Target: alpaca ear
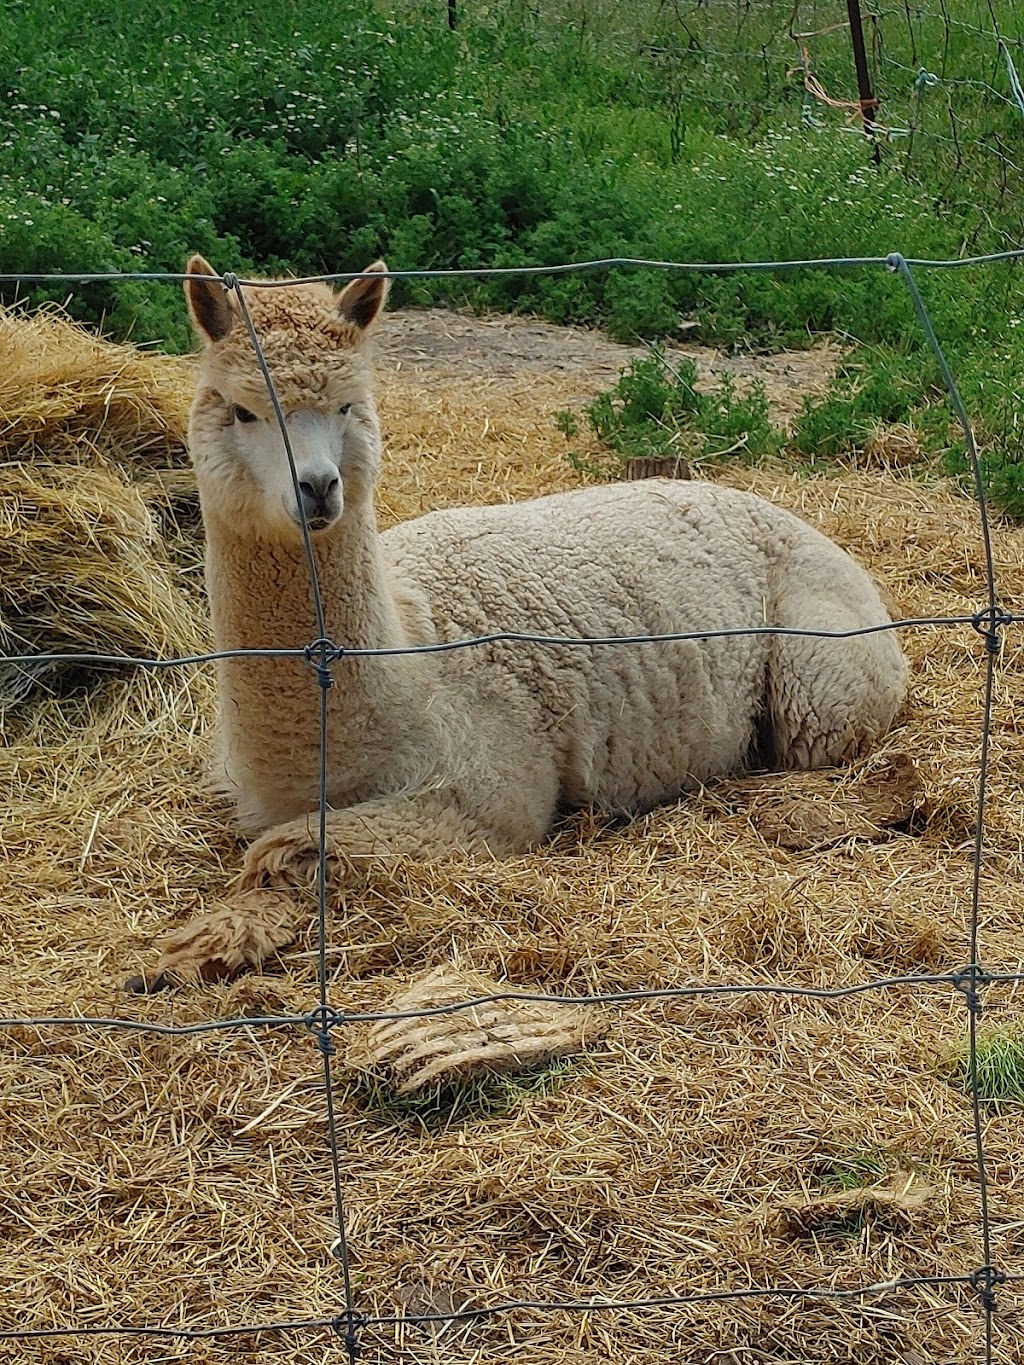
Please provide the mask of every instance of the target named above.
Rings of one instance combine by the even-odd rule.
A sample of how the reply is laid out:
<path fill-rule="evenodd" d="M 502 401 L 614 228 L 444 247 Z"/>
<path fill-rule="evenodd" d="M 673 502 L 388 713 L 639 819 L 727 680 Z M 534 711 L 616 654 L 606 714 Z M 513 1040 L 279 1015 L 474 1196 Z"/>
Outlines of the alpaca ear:
<path fill-rule="evenodd" d="M 368 328 L 377 318 L 382 310 L 389 291 L 390 281 L 380 273 L 388 271 L 385 261 L 377 261 L 368 267 L 360 276 L 349 283 L 338 298 L 338 308 L 341 316 L 362 330 Z"/>
<path fill-rule="evenodd" d="M 208 345 L 220 340 L 230 332 L 238 314 L 229 295 L 220 281 L 197 278 L 190 278 L 185 281 L 184 287 L 190 315 L 196 331 Z M 186 268 L 187 275 L 191 277 L 214 276 L 218 274 L 201 255 L 195 254 L 189 258 Z"/>

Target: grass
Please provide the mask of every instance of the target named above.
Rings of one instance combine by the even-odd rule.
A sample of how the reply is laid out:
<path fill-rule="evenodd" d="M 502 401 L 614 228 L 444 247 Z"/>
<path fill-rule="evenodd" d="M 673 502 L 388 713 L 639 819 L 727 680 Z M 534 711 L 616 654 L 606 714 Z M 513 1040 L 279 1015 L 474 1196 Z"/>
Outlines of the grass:
<path fill-rule="evenodd" d="M 999 48 L 984 0 L 878 15 L 873 29 L 872 74 L 888 136 L 876 167 L 854 123 L 804 92 L 799 50 L 778 7 L 640 3 L 623 10 L 592 0 L 537 5 L 523 0 L 463 4 L 454 35 L 439 4 L 344 0 L 313 17 L 290 5 L 176 0 L 137 14 L 112 0 L 12 1 L 0 18 L 0 272 L 179 270 L 188 250 L 202 250 L 220 269 L 316 272 L 358 269 L 380 253 L 397 269 L 529 265 L 619 255 L 706 262 L 903 254 L 946 258 L 1016 245 L 1024 238 L 1024 186 L 1015 151 L 1020 124 L 1003 50 L 1024 70 L 1022 35 L 1010 15 Z M 417 281 L 399 287 L 395 301 L 525 310 L 555 321 L 603 325 L 618 339 L 686 337 L 732 348 L 795 346 L 827 331 L 849 340 L 855 355 L 826 402 L 808 413 L 796 440 L 810 460 L 842 457 L 880 423 L 911 421 L 951 472 L 962 472 L 963 453 L 902 282 L 878 269 L 721 274 L 617 272 L 479 281 Z M 1019 422 L 1024 294 L 1019 269 L 1007 266 L 923 276 L 921 285 L 979 426 L 992 493 L 1005 510 L 1024 515 L 1024 450 Z M 71 311 L 113 333 L 182 349 L 189 344 L 175 286 L 97 282 L 73 290 Z M 848 33 L 822 20 L 802 45 L 815 80 L 840 100 L 853 94 Z M 67 298 L 68 286 L 6 288 L 2 297 Z"/>
<path fill-rule="evenodd" d="M 885 1153 L 873 1148 L 859 1150 L 851 1150 L 822 1163 L 815 1176 L 823 1188 L 846 1191 L 856 1190 L 879 1181 L 886 1174 L 887 1164 Z"/>
<path fill-rule="evenodd" d="M 396 1093 L 393 1083 L 387 1076 L 368 1072 L 356 1074 L 349 1085 L 349 1098 L 358 1108 L 376 1121 L 390 1125 L 411 1126 L 427 1133 L 446 1131 L 450 1128 L 504 1115 L 535 1097 L 543 1098 L 558 1093 L 569 1074 L 580 1070 L 580 1062 L 569 1059 L 557 1059 L 552 1062 L 510 1074 L 486 1073 L 456 1082 L 441 1083 L 406 1094 Z"/>
<path fill-rule="evenodd" d="M 978 1096 L 987 1102 L 1017 1105 L 1024 1104 L 1024 1035 L 1019 1028 L 1006 1028 L 979 1035 L 977 1042 L 975 1074 Z M 954 1065 L 955 1079 L 965 1090 L 969 1090 L 971 1081 L 969 1056 L 959 1056 Z"/>

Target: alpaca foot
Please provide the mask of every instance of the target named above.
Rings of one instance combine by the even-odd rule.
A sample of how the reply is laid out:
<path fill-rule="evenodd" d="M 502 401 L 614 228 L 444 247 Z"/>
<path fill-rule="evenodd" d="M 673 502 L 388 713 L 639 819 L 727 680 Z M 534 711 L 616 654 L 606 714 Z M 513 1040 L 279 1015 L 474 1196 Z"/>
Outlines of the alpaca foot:
<path fill-rule="evenodd" d="M 297 907 L 290 897 L 281 892 L 261 891 L 238 895 L 217 909 L 195 919 L 168 936 L 153 974 L 132 977 L 124 984 L 127 990 L 136 994 L 152 993 L 183 982 L 212 982 L 231 979 L 246 969 L 259 966 L 295 937 Z"/>

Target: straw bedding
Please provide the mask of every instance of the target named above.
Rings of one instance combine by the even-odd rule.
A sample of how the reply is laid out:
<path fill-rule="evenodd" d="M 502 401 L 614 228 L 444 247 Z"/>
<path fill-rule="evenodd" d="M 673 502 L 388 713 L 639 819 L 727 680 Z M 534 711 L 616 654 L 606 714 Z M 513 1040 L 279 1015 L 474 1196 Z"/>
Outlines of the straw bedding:
<path fill-rule="evenodd" d="M 445 1109 L 382 1099 L 359 1070 L 372 1036 L 356 1023 L 337 1034 L 336 1098 L 355 1292 L 362 1312 L 424 1314 L 505 1301 L 640 1297 L 777 1284 L 849 1287 L 904 1275 L 966 1274 L 982 1263 L 970 1105 L 953 1080 L 967 1020 L 963 998 L 947 988 L 898 988 L 827 1002 L 760 994 L 665 1000 L 610 1010 L 602 1037 L 546 1072 L 503 1077 L 500 1102 Z M 840 833 L 797 847 L 778 834 L 793 796 L 727 783 L 623 827 L 579 814 L 545 848 L 503 864 L 396 865 L 331 913 L 331 998 L 350 1011 L 379 1008 L 444 964 L 531 991 L 617 991 L 691 983 L 857 984 L 876 977 L 956 969 L 965 962 L 984 651 L 966 628 L 912 632 L 913 700 L 877 762 L 918 770 L 896 820 L 879 818 L 877 769 L 835 781 L 820 795 Z M 19 1027 L 0 1037 L 1 1321 L 4 1326 L 166 1324 L 211 1327 L 339 1313 L 320 1056 L 305 1030 L 236 1032 L 185 1039 Z M 149 962 L 152 940 L 219 892 L 237 865 L 241 848 L 202 779 L 213 690 L 204 670 L 33 695 L 0 757 L 0 923 L 5 1011 L 13 1015 L 88 1013 L 173 1022 L 308 1009 L 316 1001 L 313 934 L 285 953 L 278 972 L 167 996 L 126 998 L 120 983 Z M 366 1361 L 694 1362 L 885 1362 L 950 1365 L 980 1359 L 981 1315 L 969 1289 L 940 1286 L 844 1301 L 764 1298 L 588 1315 L 535 1310 L 452 1326 L 376 1328 L 363 1334 Z M 580 376 L 519 373 L 490 382 L 399 371 L 386 376 L 383 417 L 391 448 L 380 508 L 388 521 L 446 503 L 527 496 L 575 483 L 551 414 L 580 393 Z M 939 482 L 881 470 L 805 478 L 780 468 L 724 473 L 822 524 L 882 577 L 903 614 L 971 612 L 984 600 L 977 520 L 970 502 Z M 1023 957 L 1020 640 L 1008 634 L 997 685 L 981 941 L 988 968 L 1017 970 Z M 342 1343 L 327 1329 L 192 1343 L 125 1338 L 0 1344 L 0 1359 L 74 1362 L 340 1361 Z M 176 649 L 205 633 L 187 553 L 140 517 L 122 593 L 150 617 L 130 638 Z M 995 1264 L 1024 1271 L 1024 1173 L 1019 1111 L 985 1108 Z M 67 366 L 72 411 L 87 410 L 73 445 L 77 467 L 122 480 L 125 506 L 160 509 L 133 446 L 81 452 L 102 392 L 118 395 L 98 351 Z M 61 497 L 69 453 L 39 439 L 30 453 L 4 452 L 3 497 L 31 477 Z M 1003 601 L 1018 608 L 1024 594 L 1024 531 L 996 528 Z M 1008 1365 L 1023 1355 L 1018 1286 L 999 1288 L 994 1359 Z M 188 389 L 185 369 L 150 358 L 144 388 L 152 411 L 180 410 Z M 1014 988 L 989 987 L 983 1029 L 1014 1021 L 1020 1009 Z M 177 596 L 189 609 L 171 621 L 149 602 Z M 47 580 L 54 561 L 26 544 L 19 575 L 37 552 Z M 144 544 L 160 566 L 145 589 Z M 7 429 L 18 398 L 3 389 Z"/>

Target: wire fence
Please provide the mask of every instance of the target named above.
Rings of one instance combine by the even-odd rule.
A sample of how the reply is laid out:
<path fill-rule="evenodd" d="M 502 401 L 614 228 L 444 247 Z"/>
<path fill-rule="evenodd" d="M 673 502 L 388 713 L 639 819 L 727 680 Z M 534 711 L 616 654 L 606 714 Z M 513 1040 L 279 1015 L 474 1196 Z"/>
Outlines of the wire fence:
<path fill-rule="evenodd" d="M 333 1191 L 335 1238 L 332 1248 L 341 1272 L 341 1295 L 334 1312 L 309 1318 L 208 1327 L 124 1323 L 0 1328 L 0 1341 L 36 1341 L 48 1338 L 134 1337 L 196 1340 L 333 1329 L 354 1365 L 367 1330 L 401 1323 L 434 1325 L 532 1313 L 601 1314 L 768 1298 L 837 1301 L 885 1296 L 933 1286 L 960 1286 L 974 1293 L 983 1315 L 983 1360 L 991 1365 L 998 1287 L 1024 1279 L 994 1265 L 982 1101 L 978 1077 L 978 1027 L 986 987 L 1024 982 L 1024 972 L 990 972 L 983 966 L 979 936 L 994 690 L 1004 631 L 1024 625 L 1024 615 L 1003 610 L 998 591 L 984 473 L 972 425 L 918 286 L 914 271 L 999 263 L 1024 255 L 1020 250 L 958 261 L 909 260 L 896 251 L 883 256 L 720 265 L 626 260 L 593 261 L 502 272 L 481 269 L 466 273 L 549 273 L 621 267 L 690 271 L 882 268 L 903 279 L 960 423 L 973 476 L 983 550 L 985 600 L 973 614 L 907 618 L 856 631 L 803 630 L 766 626 L 622 637 L 570 637 L 507 631 L 427 645 L 395 647 L 351 646 L 327 638 L 325 613 L 296 465 L 282 408 L 243 289 L 265 287 L 266 281 L 241 281 L 235 275 L 214 276 L 234 298 L 264 380 L 288 460 L 300 515 L 318 636 L 304 648 L 215 651 L 171 658 L 134 658 L 90 653 L 1 656 L 0 663 L 25 668 L 44 663 L 165 669 L 191 667 L 226 658 L 303 658 L 318 690 L 319 724 L 319 785 L 317 851 L 317 995 L 305 1013 L 257 1015 L 180 1024 L 80 1015 L 0 1018 L 0 1029 L 118 1030 L 178 1037 L 256 1029 L 302 1028 L 311 1034 L 322 1060 L 326 1111 L 328 1182 Z M 354 1011 L 332 1000 L 328 965 L 328 693 L 348 659 L 470 649 L 500 643 L 590 649 L 768 635 L 801 635 L 833 639 L 911 629 L 974 630 L 982 641 L 985 657 L 966 960 L 957 972 L 903 975 L 832 987 L 806 987 L 783 983 L 695 983 L 677 987 L 576 995 L 507 991 L 419 1009 Z M 770 995 L 828 1001 L 909 987 L 918 990 L 945 987 L 964 997 L 982 1261 L 968 1274 L 899 1277 L 851 1288 L 825 1285 L 769 1285 L 618 1300 L 589 1296 L 571 1300 L 512 1300 L 442 1312 L 385 1314 L 363 1312 L 354 1286 L 346 1228 L 346 1190 L 332 1077 L 335 1033 L 358 1024 L 462 1013 L 485 1004 L 518 1000 L 622 1008 L 663 1000 L 703 997 Z M 59 279 L 68 285 L 94 279 L 183 280 L 185 276 L 144 272 L 131 275 L 0 275 L 0 285 Z M 460 272 L 408 271 L 390 274 L 413 277 Z M 318 277 L 331 282 L 355 278 L 347 274 Z"/>
<path fill-rule="evenodd" d="M 1020 185 L 1019 129 L 1024 116 L 1024 35 L 1018 10 L 1009 7 L 1002 17 L 990 0 L 950 6 L 945 0 L 874 3 L 870 0 L 741 0 L 711 5 L 704 0 L 662 0 L 648 23 L 657 34 L 648 39 L 643 54 L 660 74 L 681 125 L 695 100 L 729 131 L 764 129 L 795 118 L 808 127 L 830 125 L 874 140 L 876 162 L 884 155 L 910 175 L 941 165 L 952 181 L 985 176 L 985 197 L 1004 202 Z M 995 166 L 1001 172 L 997 183 L 988 178 Z M 673 137 L 677 150 L 682 144 L 681 128 Z"/>

